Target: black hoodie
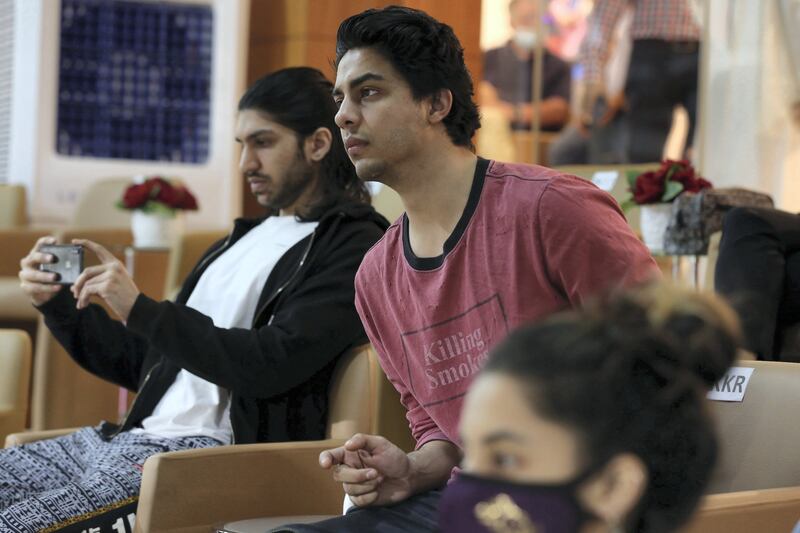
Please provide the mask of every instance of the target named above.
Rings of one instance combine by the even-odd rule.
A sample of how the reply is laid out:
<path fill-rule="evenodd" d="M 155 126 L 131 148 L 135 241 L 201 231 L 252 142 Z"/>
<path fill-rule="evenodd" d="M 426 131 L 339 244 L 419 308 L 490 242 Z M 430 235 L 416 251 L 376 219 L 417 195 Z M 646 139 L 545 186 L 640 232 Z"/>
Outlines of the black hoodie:
<path fill-rule="evenodd" d="M 235 443 L 324 439 L 327 417 L 329 380 L 340 354 L 367 340 L 354 306 L 354 277 L 365 253 L 379 240 L 389 223 L 369 205 L 350 204 L 334 207 L 322 216 L 316 229 L 286 252 L 276 264 L 262 289 L 251 329 L 215 327 L 209 317 L 184 305 L 206 267 L 262 220 L 236 219 L 231 235 L 211 247 L 187 277 L 175 301 L 158 301 L 139 295 L 125 325 L 113 319 L 96 303 L 77 311 L 71 291 L 64 290 L 40 308 L 49 329 L 77 363 L 90 372 L 139 394 L 121 425 L 105 424 L 102 431 L 107 438 L 138 425 L 152 412 L 182 368 L 231 392 L 230 414 Z"/>

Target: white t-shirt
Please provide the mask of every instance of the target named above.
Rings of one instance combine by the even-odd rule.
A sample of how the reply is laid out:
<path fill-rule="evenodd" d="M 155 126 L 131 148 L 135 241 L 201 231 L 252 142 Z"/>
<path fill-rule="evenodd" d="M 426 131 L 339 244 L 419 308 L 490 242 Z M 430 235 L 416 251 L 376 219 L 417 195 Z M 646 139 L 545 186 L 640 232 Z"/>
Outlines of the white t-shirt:
<path fill-rule="evenodd" d="M 189 297 L 186 305 L 210 317 L 217 328 L 250 328 L 260 295 L 270 273 L 283 254 L 315 229 L 317 222 L 299 222 L 292 216 L 272 216 L 251 230 L 208 266 Z M 181 370 L 150 416 L 143 420 L 141 429 L 131 430 L 171 438 L 194 436 L 207 436 L 228 444 L 232 441 L 232 429 L 230 419 L 230 394 L 228 390 L 217 386 L 185 370 Z"/>

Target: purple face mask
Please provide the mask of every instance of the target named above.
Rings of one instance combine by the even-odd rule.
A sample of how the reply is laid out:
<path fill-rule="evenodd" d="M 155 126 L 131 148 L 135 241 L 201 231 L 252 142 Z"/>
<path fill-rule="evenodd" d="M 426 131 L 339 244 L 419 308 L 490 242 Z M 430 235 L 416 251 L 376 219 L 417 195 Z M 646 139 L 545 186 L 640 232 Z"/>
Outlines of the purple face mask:
<path fill-rule="evenodd" d="M 579 485 L 595 472 L 591 469 L 565 483 L 543 485 L 518 483 L 475 476 L 461 472 L 446 488 L 439 504 L 439 524 L 441 532 L 448 533 L 576 533 L 585 523 L 594 519 L 593 515 L 586 511 L 579 501 L 576 494 Z"/>

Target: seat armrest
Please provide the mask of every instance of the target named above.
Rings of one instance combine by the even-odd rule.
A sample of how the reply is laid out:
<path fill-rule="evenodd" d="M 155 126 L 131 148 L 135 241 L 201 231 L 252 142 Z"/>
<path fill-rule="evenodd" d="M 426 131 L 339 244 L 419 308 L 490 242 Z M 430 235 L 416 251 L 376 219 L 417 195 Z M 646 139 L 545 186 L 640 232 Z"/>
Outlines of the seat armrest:
<path fill-rule="evenodd" d="M 145 462 L 135 527 L 136 532 L 169 532 L 176 533 L 205 532 L 228 521 L 269 516 L 308 514 L 328 515 L 341 513 L 344 494 L 340 484 L 333 481 L 331 472 L 321 468 L 318 463 L 319 454 L 324 450 L 343 445 L 344 439 L 332 439 L 320 441 L 237 445 L 155 454 Z"/>
<path fill-rule="evenodd" d="M 27 431 L 18 433 L 14 433 L 7 436 L 5 442 L 5 447 L 7 448 L 46 439 L 54 438 L 69 434 L 77 431 L 81 428 L 61 428 L 61 429 L 37 431 Z"/>
<path fill-rule="evenodd" d="M 20 269 L 20 260 L 27 255 L 36 243 L 39 238 L 45 236 L 52 234 L 52 231 L 46 229 L 23 227 L 22 228 L 0 229 L 0 243 L 2 243 L 2 253 L 0 253 L 0 276 L 7 276 L 16 277 Z"/>
<path fill-rule="evenodd" d="M 14 433 L 24 429 L 26 414 L 25 409 L 15 408 L 0 407 L 0 438 L 4 438 Z"/>
<path fill-rule="evenodd" d="M 800 518 L 800 486 L 716 494 L 709 495 L 704 498 L 696 515 L 682 531 L 686 533 L 750 533 L 755 531 L 764 532 L 790 532 Z"/>

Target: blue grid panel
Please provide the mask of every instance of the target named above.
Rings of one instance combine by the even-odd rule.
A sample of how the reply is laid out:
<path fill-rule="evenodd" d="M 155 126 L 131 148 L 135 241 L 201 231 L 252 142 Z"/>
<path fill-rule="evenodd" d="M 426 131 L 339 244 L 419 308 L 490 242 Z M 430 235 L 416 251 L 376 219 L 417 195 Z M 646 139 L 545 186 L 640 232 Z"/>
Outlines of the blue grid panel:
<path fill-rule="evenodd" d="M 213 24 L 212 8 L 207 5 L 177 4 L 120 0 L 61 0 L 60 54 L 56 151 L 61 154 L 80 157 L 204 163 L 209 157 L 211 67 Z"/>

